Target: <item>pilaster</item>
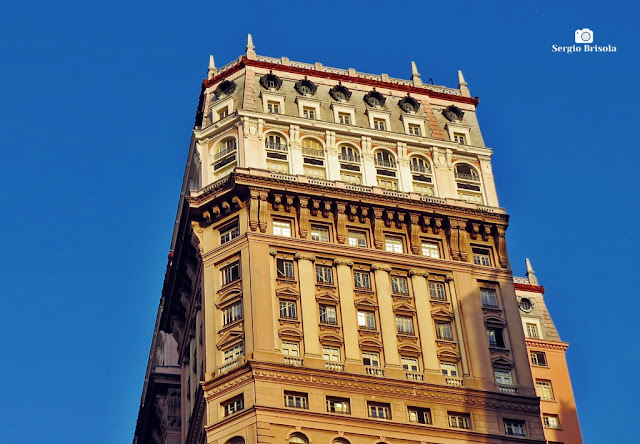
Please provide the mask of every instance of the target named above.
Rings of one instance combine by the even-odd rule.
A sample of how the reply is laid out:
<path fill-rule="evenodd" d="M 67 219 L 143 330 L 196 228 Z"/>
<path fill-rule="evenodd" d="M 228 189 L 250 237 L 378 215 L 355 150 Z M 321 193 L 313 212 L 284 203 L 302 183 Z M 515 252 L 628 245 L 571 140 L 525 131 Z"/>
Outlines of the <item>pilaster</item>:
<path fill-rule="evenodd" d="M 380 327 L 384 349 L 386 367 L 395 368 L 400 368 L 400 359 L 398 351 L 397 334 L 396 322 L 393 309 L 393 305 L 389 275 L 391 268 L 388 264 L 373 264 L 372 269 L 374 271 L 379 311 L 380 323 Z"/>

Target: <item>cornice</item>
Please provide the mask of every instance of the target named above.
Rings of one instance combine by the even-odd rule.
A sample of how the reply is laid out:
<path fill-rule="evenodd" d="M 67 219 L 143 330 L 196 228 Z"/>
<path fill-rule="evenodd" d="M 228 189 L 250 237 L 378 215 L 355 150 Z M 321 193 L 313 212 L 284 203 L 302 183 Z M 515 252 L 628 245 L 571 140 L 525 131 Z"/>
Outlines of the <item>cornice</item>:
<path fill-rule="evenodd" d="M 531 292 L 537 293 L 544 294 L 545 290 L 546 289 L 542 286 L 538 286 L 527 284 L 518 283 L 514 283 L 514 288 L 517 290 Z"/>
<path fill-rule="evenodd" d="M 531 339 L 527 338 L 525 341 L 527 347 L 543 348 L 548 349 L 566 351 L 569 345 L 567 342 L 563 342 L 547 341 Z"/>

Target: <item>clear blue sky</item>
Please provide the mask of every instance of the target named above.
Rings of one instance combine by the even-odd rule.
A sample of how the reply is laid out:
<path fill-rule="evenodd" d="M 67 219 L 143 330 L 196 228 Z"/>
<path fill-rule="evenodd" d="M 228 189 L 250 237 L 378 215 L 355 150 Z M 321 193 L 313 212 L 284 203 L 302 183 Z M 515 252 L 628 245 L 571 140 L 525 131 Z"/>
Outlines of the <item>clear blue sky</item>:
<path fill-rule="evenodd" d="M 494 149 L 494 169 L 500 202 L 511 214 L 508 243 L 515 274 L 524 274 L 524 257 L 530 257 L 542 284 L 547 288 L 546 299 L 562 338 L 570 342 L 568 359 L 586 443 L 640 443 L 628 428 L 639 418 L 637 403 L 640 391 L 633 375 L 640 366 L 637 333 L 638 211 L 638 70 L 637 3 L 583 1 L 449 2 L 379 3 L 374 1 L 278 2 L 128 2 L 42 1 L 4 3 L 0 17 L 0 158 L 2 333 L 0 440 L 7 443 L 78 443 L 109 444 L 131 442 L 188 145 L 200 88 L 211 52 L 220 67 L 244 52 L 247 31 L 252 33 L 259 54 L 409 78 L 411 60 L 415 60 L 424 80 L 456 87 L 456 71 L 462 68 L 473 95 L 481 96 L 478 113 L 486 144 Z M 572 45 L 576 28 L 593 28 L 596 43 L 616 45 L 615 54 L 553 54 L 551 44 Z"/>

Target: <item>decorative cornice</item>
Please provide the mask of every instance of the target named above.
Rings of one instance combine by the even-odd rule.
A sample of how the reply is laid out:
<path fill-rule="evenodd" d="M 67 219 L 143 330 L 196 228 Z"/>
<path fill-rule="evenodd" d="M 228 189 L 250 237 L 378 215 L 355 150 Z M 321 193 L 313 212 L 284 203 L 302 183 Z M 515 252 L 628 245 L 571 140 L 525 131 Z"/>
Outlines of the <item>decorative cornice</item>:
<path fill-rule="evenodd" d="M 515 290 L 525 291 L 529 292 L 533 292 L 537 293 L 544 294 L 545 290 L 544 286 L 538 286 L 527 284 L 518 283 L 514 283 Z"/>
<path fill-rule="evenodd" d="M 543 348 L 564 351 L 568 348 L 569 344 L 565 342 L 558 342 L 528 339 L 528 337 L 525 341 L 527 347 Z"/>

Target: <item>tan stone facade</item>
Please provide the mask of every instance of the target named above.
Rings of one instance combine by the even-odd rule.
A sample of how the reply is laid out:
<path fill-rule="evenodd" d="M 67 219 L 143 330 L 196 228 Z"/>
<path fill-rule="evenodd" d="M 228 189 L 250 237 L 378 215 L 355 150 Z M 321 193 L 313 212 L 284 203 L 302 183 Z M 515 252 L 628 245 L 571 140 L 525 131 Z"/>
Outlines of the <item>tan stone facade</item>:
<path fill-rule="evenodd" d="M 175 337 L 181 383 L 181 443 L 219 443 L 542 443 L 545 439 L 505 242 L 508 216 L 498 205 L 490 163 L 491 150 L 485 146 L 475 116 L 476 99 L 472 99 L 462 74 L 457 89 L 422 84 L 414 64 L 411 81 L 258 56 L 249 42 L 245 56 L 219 70 L 211 63 L 202 91 L 156 328 Z M 164 432 L 153 435 L 143 412 L 153 408 L 153 397 L 146 388 L 134 442 L 166 443 Z"/>

